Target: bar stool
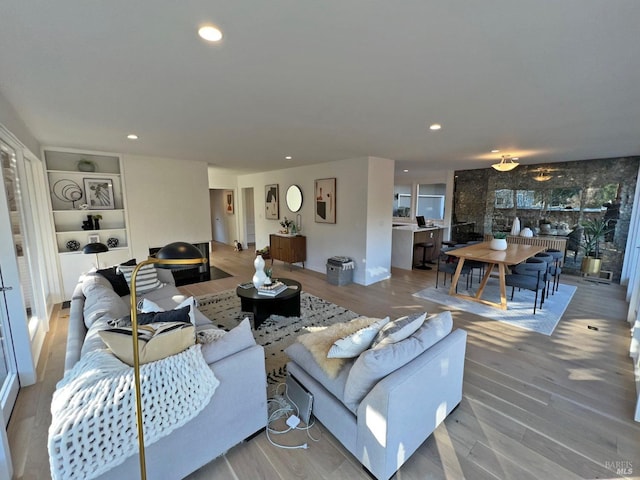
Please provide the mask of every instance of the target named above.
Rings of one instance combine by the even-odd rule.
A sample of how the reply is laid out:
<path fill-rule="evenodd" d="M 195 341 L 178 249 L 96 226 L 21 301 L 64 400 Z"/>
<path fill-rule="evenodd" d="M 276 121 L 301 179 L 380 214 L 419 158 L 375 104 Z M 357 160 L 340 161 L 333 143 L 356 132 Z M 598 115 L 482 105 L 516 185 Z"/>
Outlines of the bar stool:
<path fill-rule="evenodd" d="M 429 242 L 419 242 L 414 244 L 415 247 L 422 247 L 423 249 L 422 262 L 419 264 L 414 266 L 414 268 L 424 270 L 432 270 L 432 267 L 427 265 L 426 254 L 427 249 L 431 249 L 435 246 L 433 242 L 427 241 Z"/>

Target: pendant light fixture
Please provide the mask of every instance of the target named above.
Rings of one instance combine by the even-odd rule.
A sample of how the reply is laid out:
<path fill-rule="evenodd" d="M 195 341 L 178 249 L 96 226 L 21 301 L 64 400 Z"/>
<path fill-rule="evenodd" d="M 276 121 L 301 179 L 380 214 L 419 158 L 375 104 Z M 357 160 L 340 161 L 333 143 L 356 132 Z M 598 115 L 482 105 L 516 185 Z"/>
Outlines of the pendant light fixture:
<path fill-rule="evenodd" d="M 500 162 L 492 165 L 495 170 L 503 172 L 510 171 L 517 167 L 519 163 L 515 161 L 518 158 L 514 159 L 509 155 L 502 155 Z"/>

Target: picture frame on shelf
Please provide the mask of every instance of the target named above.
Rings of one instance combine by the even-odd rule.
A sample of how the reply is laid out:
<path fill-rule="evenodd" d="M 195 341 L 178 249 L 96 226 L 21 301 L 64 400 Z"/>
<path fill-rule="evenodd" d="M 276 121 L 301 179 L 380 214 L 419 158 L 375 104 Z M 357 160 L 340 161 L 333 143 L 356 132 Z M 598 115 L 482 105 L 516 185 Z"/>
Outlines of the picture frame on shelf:
<path fill-rule="evenodd" d="M 100 238 L 99 234 L 92 234 L 88 235 L 88 243 L 100 243 Z"/>
<path fill-rule="evenodd" d="M 279 188 L 278 184 L 271 184 L 265 186 L 265 218 L 275 220 L 279 219 Z"/>
<path fill-rule="evenodd" d="M 112 179 L 104 178 L 83 178 L 85 198 L 90 209 L 97 210 L 115 209 L 115 202 Z"/>
<path fill-rule="evenodd" d="M 315 206 L 314 214 L 316 223 L 327 223 L 336 224 L 336 211 L 337 207 L 336 198 L 336 177 L 332 178 L 328 178 L 315 180 L 314 198 Z"/>
<path fill-rule="evenodd" d="M 225 190 L 224 192 L 225 206 L 225 210 L 227 214 L 232 215 L 234 214 L 234 207 L 233 190 Z"/>

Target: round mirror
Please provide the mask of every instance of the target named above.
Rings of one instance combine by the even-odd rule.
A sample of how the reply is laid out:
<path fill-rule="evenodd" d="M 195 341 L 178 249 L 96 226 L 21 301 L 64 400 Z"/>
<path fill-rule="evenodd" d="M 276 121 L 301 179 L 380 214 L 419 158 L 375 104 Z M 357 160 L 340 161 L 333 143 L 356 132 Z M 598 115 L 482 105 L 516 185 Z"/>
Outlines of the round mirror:
<path fill-rule="evenodd" d="M 296 185 L 292 185 L 287 189 L 286 196 L 286 201 L 288 209 L 293 212 L 298 212 L 301 208 L 303 199 L 301 189 Z"/>

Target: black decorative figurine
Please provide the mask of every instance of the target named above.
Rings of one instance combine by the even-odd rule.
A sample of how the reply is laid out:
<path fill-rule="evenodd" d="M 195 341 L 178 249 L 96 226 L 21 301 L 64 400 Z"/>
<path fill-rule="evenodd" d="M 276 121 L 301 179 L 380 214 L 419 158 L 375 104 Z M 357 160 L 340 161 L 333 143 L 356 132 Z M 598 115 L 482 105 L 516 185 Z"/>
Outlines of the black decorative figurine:
<path fill-rule="evenodd" d="M 82 222 L 82 229 L 85 230 L 94 230 L 93 216 L 91 215 L 87 215 L 87 220 Z"/>

